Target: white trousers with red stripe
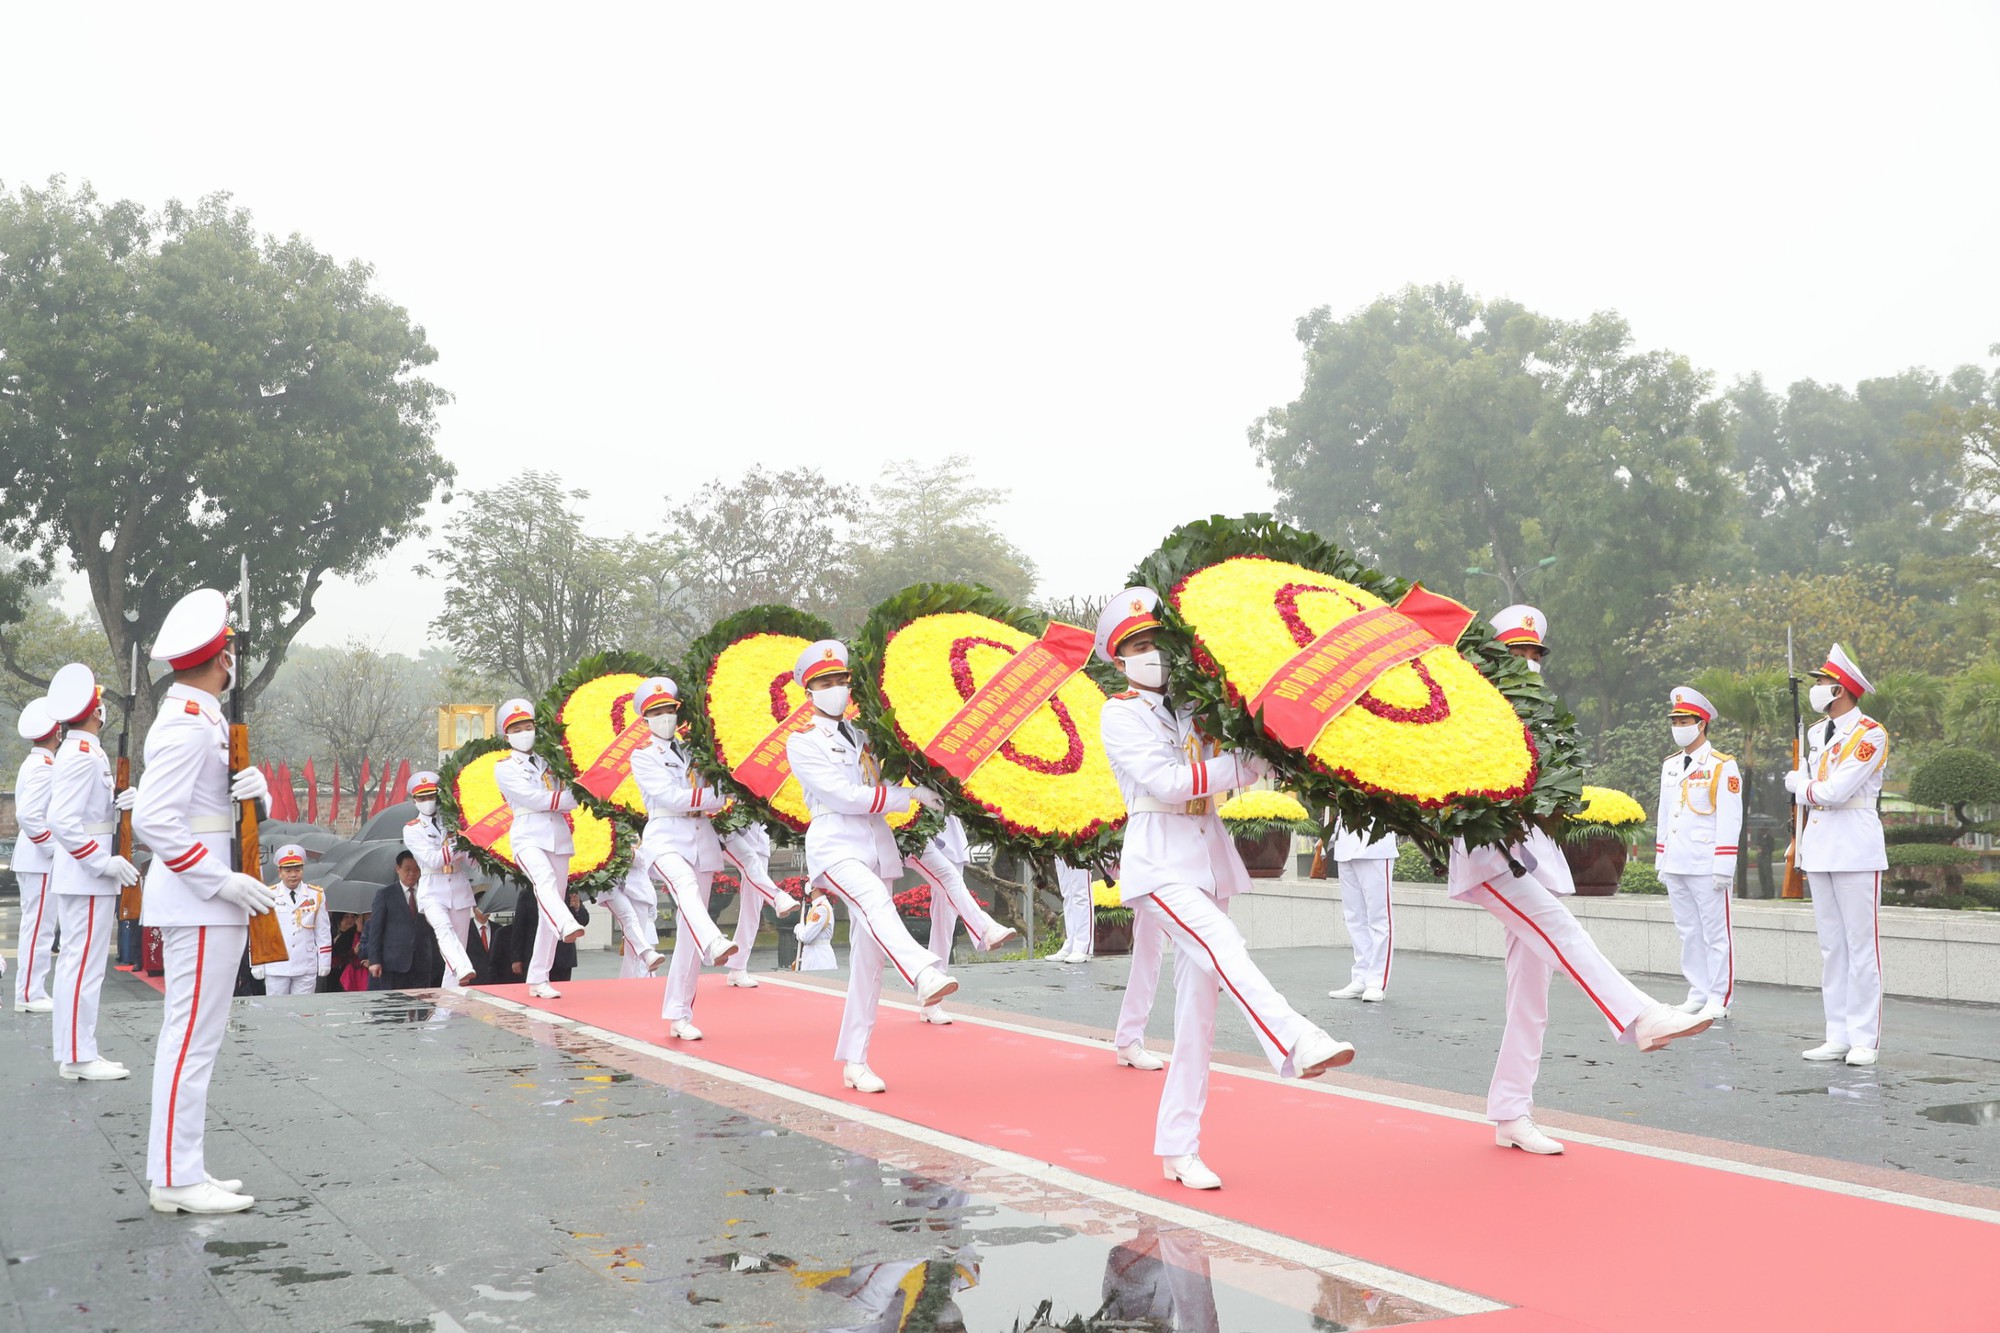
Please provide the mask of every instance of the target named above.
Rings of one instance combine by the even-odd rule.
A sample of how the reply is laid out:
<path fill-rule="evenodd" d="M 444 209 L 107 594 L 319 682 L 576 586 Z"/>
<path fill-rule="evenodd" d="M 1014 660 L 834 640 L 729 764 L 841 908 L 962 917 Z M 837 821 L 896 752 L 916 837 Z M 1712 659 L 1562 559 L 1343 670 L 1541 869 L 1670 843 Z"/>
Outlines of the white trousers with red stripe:
<path fill-rule="evenodd" d="M 447 991 L 461 991 L 466 988 L 458 981 L 461 976 L 474 971 L 464 944 L 471 921 L 471 907 L 451 908 L 435 901 L 423 901 L 420 894 L 420 912 L 433 931 L 444 966 L 443 989 Z"/>
<path fill-rule="evenodd" d="M 1730 892 L 1716 889 L 1713 876 L 1661 872 L 1659 876 L 1667 889 L 1681 943 L 1681 967 L 1689 985 L 1688 1000 L 1730 1005 L 1733 994 L 1733 940 L 1730 917 Z"/>
<path fill-rule="evenodd" d="M 938 957 L 916 944 L 896 912 L 890 890 L 873 870 L 856 860 L 846 860 L 829 868 L 813 881 L 847 906 L 850 932 L 850 974 L 835 1055 L 843 1063 L 865 1064 L 879 1005 L 884 961 L 891 963 L 905 983 L 914 988 L 923 971 L 941 965 Z"/>
<path fill-rule="evenodd" d="M 1114 1046 L 1121 1049 L 1144 1039 L 1151 1011 L 1156 1000 L 1167 941 L 1162 915 L 1142 913 L 1135 909 L 1132 927 L 1132 945 L 1127 982 L 1114 1034 Z"/>
<path fill-rule="evenodd" d="M 1173 1056 L 1166 1074 L 1156 1125 L 1155 1155 L 1175 1156 L 1199 1152 L 1200 1123 L 1208 1088 L 1218 995 L 1225 992 L 1240 1006 L 1274 1070 L 1289 1077 L 1295 1073 L 1289 1054 L 1314 1026 L 1291 1007 L 1250 959 L 1243 937 L 1227 916 L 1225 907 L 1205 891 L 1187 885 L 1168 885 L 1133 901 L 1135 916 L 1152 916 L 1175 946 L 1176 1009 Z"/>
<path fill-rule="evenodd" d="M 548 984 L 556 950 L 563 938 L 581 929 L 566 903 L 570 857 L 536 848 L 517 847 L 512 850 L 515 861 L 529 878 L 541 917 L 535 928 L 534 943 L 525 980 L 530 984 Z"/>
<path fill-rule="evenodd" d="M 664 887 L 672 900 L 676 916 L 676 936 L 669 967 L 662 1017 L 669 1021 L 691 1019 L 698 978 L 710 945 L 722 934 L 707 911 L 713 874 L 696 872 L 682 856 L 668 852 L 652 861 L 650 868 L 655 884 Z"/>
<path fill-rule="evenodd" d="M 158 1187 L 177 1188 L 200 1183 L 207 1177 L 204 1143 L 209 1086 L 226 1029 L 239 962 L 247 946 L 248 927 L 244 926 L 161 926 L 165 986 L 162 1027 L 156 1043 L 147 1167 L 147 1181 Z"/>
<path fill-rule="evenodd" d="M 658 948 L 657 908 L 657 893 L 647 866 L 636 861 L 619 885 L 599 900 L 617 923 L 623 937 L 619 975 L 622 980 L 649 976 L 643 958 L 645 951 Z"/>
<path fill-rule="evenodd" d="M 739 889 L 738 913 L 733 936 L 737 951 L 726 964 L 726 970 L 740 973 L 747 972 L 766 905 L 776 914 L 798 910 L 798 900 L 778 887 L 769 875 L 768 859 L 757 855 L 741 855 L 725 843 L 724 854 L 738 869 Z"/>
<path fill-rule="evenodd" d="M 948 858 L 927 853 L 907 859 L 906 863 L 923 877 L 931 888 L 928 952 L 936 958 L 941 969 L 948 970 L 954 933 L 959 922 L 963 920 L 974 949 L 984 951 L 1003 928 L 977 902 L 966 884 L 960 867 Z"/>
<path fill-rule="evenodd" d="M 267 996 L 277 996 L 316 993 L 318 977 L 315 972 L 292 975 L 267 974 L 265 978 L 265 992 Z"/>
<path fill-rule="evenodd" d="M 1879 1049 L 1883 990 L 1879 940 L 1880 872 L 1807 871 L 1807 877 L 1822 958 L 1822 987 L 1827 1041 L 1856 1048 Z"/>
<path fill-rule="evenodd" d="M 83 1063 L 99 1058 L 96 1031 L 102 987 L 115 926 L 116 896 L 54 894 L 63 944 L 55 965 L 53 983 L 53 1058 L 59 1063 Z"/>
<path fill-rule="evenodd" d="M 23 872 L 17 875 L 20 887 L 20 923 L 16 975 L 10 986 L 16 1005 L 49 999 L 47 987 L 52 964 L 58 912 L 48 888 L 49 874 L 45 872 Z"/>
<path fill-rule="evenodd" d="M 1391 859 L 1373 858 L 1337 862 L 1342 909 L 1353 952 L 1350 982 L 1386 991 L 1393 958 L 1393 906 L 1391 900 Z"/>
<path fill-rule="evenodd" d="M 1064 890 L 1064 910 L 1065 942 L 1061 951 L 1072 956 L 1094 957 L 1094 912 L 1089 882 L 1078 876 L 1073 878 L 1084 882 Z"/>
<path fill-rule="evenodd" d="M 1531 1113 L 1547 1024 L 1549 985 L 1558 969 L 1574 981 L 1622 1041 L 1634 1041 L 1630 1026 L 1655 1002 L 1612 965 L 1557 895 L 1533 878 L 1499 877 L 1461 895 L 1462 900 L 1478 903 L 1496 916 L 1506 929 L 1506 1016 L 1500 1051 L 1488 1093 L 1488 1118 L 1498 1123 Z"/>

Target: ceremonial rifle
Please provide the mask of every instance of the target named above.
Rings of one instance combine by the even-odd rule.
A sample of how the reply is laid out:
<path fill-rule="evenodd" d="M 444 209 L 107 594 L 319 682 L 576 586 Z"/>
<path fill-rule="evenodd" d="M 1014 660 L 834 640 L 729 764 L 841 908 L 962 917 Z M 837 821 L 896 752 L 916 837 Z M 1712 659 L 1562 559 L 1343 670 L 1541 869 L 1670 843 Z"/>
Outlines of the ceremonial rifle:
<path fill-rule="evenodd" d="M 250 625 L 248 565 L 246 555 L 242 557 L 238 608 L 241 627 L 234 638 L 235 680 L 229 700 L 229 769 L 231 779 L 251 767 L 248 727 L 244 720 L 244 686 Z M 261 846 L 259 814 L 255 800 L 238 801 L 235 835 L 232 839 L 232 868 L 237 871 L 261 878 Z M 260 966 L 285 961 L 290 954 L 275 912 L 249 916 L 249 955 L 253 965 Z"/>
<path fill-rule="evenodd" d="M 138 646 L 136 638 L 131 646 L 129 690 L 125 703 L 115 770 L 115 785 L 117 792 L 122 793 L 131 787 L 131 770 L 129 754 L 132 715 L 136 705 L 138 674 Z M 120 921 L 139 921 L 141 914 L 143 888 L 141 883 L 136 882 L 120 888 L 117 916 Z M 116 855 L 134 864 L 133 816 L 130 810 L 121 809 L 118 814 L 116 841 Z"/>
<path fill-rule="evenodd" d="M 1792 839 L 1787 849 L 1781 895 L 1785 899 L 1801 899 L 1806 896 L 1804 875 L 1797 865 L 1797 858 L 1804 827 L 1805 807 L 1797 802 L 1796 796 L 1788 791 L 1792 813 Z M 1795 672 L 1792 630 L 1787 626 L 1787 672 L 1793 728 L 1792 749 L 1792 767 L 1794 771 L 1802 771 L 1805 755 L 1805 730 L 1799 695 L 1800 679 Z"/>

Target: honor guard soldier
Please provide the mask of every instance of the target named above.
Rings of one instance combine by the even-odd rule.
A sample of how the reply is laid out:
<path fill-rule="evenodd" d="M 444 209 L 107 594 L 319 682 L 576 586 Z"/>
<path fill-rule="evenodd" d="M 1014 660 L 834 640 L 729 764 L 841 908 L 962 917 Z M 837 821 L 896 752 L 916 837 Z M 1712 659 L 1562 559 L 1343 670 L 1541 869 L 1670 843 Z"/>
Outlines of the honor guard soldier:
<path fill-rule="evenodd" d="M 676 682 L 662 677 L 644 681 L 634 690 L 633 705 L 653 733 L 653 740 L 632 755 L 631 770 L 646 806 L 647 822 L 628 882 L 644 877 L 654 892 L 663 885 L 674 903 L 677 930 L 661 1013 L 672 1038 L 699 1041 L 703 1034 L 690 1020 L 701 966 L 726 964 L 735 954 L 737 946 L 715 926 L 708 909 L 713 877 L 725 862 L 712 822 L 726 798 L 695 771 L 678 736 L 680 702 Z M 631 921 L 637 898 L 629 893 L 612 897 L 614 915 L 626 911 L 620 923 L 629 938 L 652 929 L 648 921 Z M 662 960 L 656 949 L 648 949 L 643 960 L 650 971 Z"/>
<path fill-rule="evenodd" d="M 1094 954 L 1094 908 L 1091 889 L 1092 877 L 1088 870 L 1058 859 L 1054 867 L 1058 890 L 1063 901 L 1065 937 L 1063 946 L 1049 960 L 1065 963 L 1081 963 L 1089 961 Z"/>
<path fill-rule="evenodd" d="M 808 889 L 808 901 L 800 921 L 793 929 L 799 948 L 794 970 L 802 971 L 834 970 L 838 965 L 832 941 L 835 927 L 834 909 L 825 888 Z"/>
<path fill-rule="evenodd" d="M 1244 864 L 1215 810 L 1217 794 L 1252 784 L 1267 773 L 1262 760 L 1242 753 L 1218 753 L 1194 725 L 1192 704 L 1175 705 L 1166 697 L 1167 667 L 1156 641 L 1158 595 L 1149 588 L 1129 588 L 1112 600 L 1098 619 L 1096 653 L 1123 671 L 1133 688 L 1105 701 L 1102 725 L 1105 747 L 1128 811 L 1119 884 L 1123 901 L 1140 918 L 1150 918 L 1175 945 L 1175 1045 L 1158 1113 L 1154 1149 L 1166 1177 L 1197 1189 L 1220 1188 L 1221 1180 L 1200 1158 L 1200 1125 L 1207 1094 L 1218 990 L 1225 987 L 1249 1020 L 1273 1068 L 1286 1077 L 1311 1078 L 1352 1061 L 1354 1049 L 1317 1028 L 1288 1004 L 1250 958 L 1243 937 L 1227 916 L 1227 899 L 1251 886 Z"/>
<path fill-rule="evenodd" d="M 846 903 L 850 926 L 850 977 L 835 1056 L 843 1064 L 843 1086 L 867 1093 L 885 1092 L 887 1084 L 868 1066 L 868 1050 L 880 1000 L 882 966 L 885 958 L 916 993 L 921 1007 L 933 1006 L 958 988 L 938 958 L 914 942 L 896 911 L 889 885 L 902 874 L 903 860 L 885 816 L 919 805 L 942 810 L 942 798 L 928 788 L 885 784 L 867 739 L 846 718 L 852 681 L 845 644 L 824 639 L 807 646 L 795 663 L 794 680 L 806 690 L 815 710 L 811 727 L 788 736 L 787 753 L 791 769 L 801 783 L 810 815 L 806 841 L 808 882 Z"/>
<path fill-rule="evenodd" d="M 956 815 L 948 815 L 941 830 L 917 854 L 904 857 L 905 865 L 924 879 L 930 890 L 930 931 L 927 951 L 937 958 L 939 967 L 948 972 L 953 936 L 959 921 L 963 920 L 975 950 L 987 953 L 1016 939 L 1019 933 L 998 923 L 977 903 L 963 876 L 964 867 L 970 863 L 970 847 L 963 824 Z M 919 1008 L 919 1020 L 934 1025 L 950 1025 L 953 1021 L 939 1003 Z"/>
<path fill-rule="evenodd" d="M 403 843 L 416 859 L 421 873 L 417 896 L 420 913 L 435 934 L 445 969 L 444 990 L 461 990 L 477 981 L 477 971 L 465 947 L 475 896 L 470 879 L 470 858 L 454 844 L 458 838 L 439 814 L 439 776 L 433 771 L 416 772 L 408 789 L 418 815 L 403 828 Z"/>
<path fill-rule="evenodd" d="M 721 838 L 724 857 L 738 869 L 739 887 L 738 917 L 733 937 L 736 950 L 727 961 L 725 977 L 728 987 L 756 988 L 759 984 L 747 971 L 761 923 L 763 908 L 768 905 L 779 919 L 798 911 L 800 902 L 774 882 L 768 869 L 772 845 L 768 831 L 761 823 L 752 823 Z"/>
<path fill-rule="evenodd" d="M 1360 999 L 1371 1004 L 1385 1000 L 1393 953 L 1393 906 L 1391 900 L 1391 873 L 1399 849 L 1393 833 L 1370 839 L 1336 821 L 1328 849 L 1336 865 L 1344 920 L 1350 937 L 1353 959 L 1349 984 L 1329 992 L 1330 999 Z"/>
<path fill-rule="evenodd" d="M 129 792 L 114 795 L 112 768 L 98 735 L 106 718 L 101 693 L 88 666 L 73 662 L 55 673 L 47 695 L 50 715 L 68 729 L 52 768 L 47 819 L 56 851 L 49 885 L 56 898 L 62 945 L 55 971 L 53 1051 L 62 1079 L 113 1080 L 130 1076 L 124 1064 L 99 1058 L 96 1030 L 101 992 L 115 921 L 115 899 L 121 887 L 138 882 L 138 869 L 114 852 L 118 813 L 134 799 Z"/>
<path fill-rule="evenodd" d="M 239 665 L 231 638 L 226 597 L 214 589 L 199 589 L 179 600 L 162 624 L 150 656 L 169 665 L 174 676 L 144 743 L 144 769 L 133 814 L 135 836 L 154 851 L 142 907 L 142 924 L 160 930 L 164 967 L 163 1020 L 156 1042 L 147 1171 L 150 1205 L 159 1212 L 222 1213 L 244 1210 L 254 1202 L 237 1180 L 217 1180 L 206 1172 L 205 1132 L 209 1087 L 224 1036 L 238 969 L 247 947 L 249 915 L 273 912 L 277 899 L 255 875 L 230 870 L 237 801 L 267 799 L 267 783 L 255 766 L 230 774 L 228 728 L 219 699 L 233 686 Z"/>
<path fill-rule="evenodd" d="M 265 982 L 267 996 L 315 993 L 318 978 L 328 975 L 331 965 L 331 926 L 322 888 L 304 883 L 306 856 L 302 846 L 289 844 L 279 848 L 275 857 L 281 881 L 275 888 L 277 916 L 286 941 L 288 960 L 252 968 L 252 976 Z"/>
<path fill-rule="evenodd" d="M 535 931 L 526 977 L 530 996 L 547 999 L 560 997 L 549 983 L 558 943 L 574 943 L 584 932 L 566 904 L 570 861 L 574 844 L 569 814 L 576 806 L 575 795 L 533 748 L 537 734 L 533 706 L 524 698 L 506 700 L 499 709 L 501 730 L 513 752 L 494 767 L 497 783 L 512 812 L 509 839 L 514 861 L 529 878 L 541 922 L 516 922 L 514 929 Z"/>
<path fill-rule="evenodd" d="M 1681 942 L 1681 966 L 1690 988 L 1681 1010 L 1712 1019 L 1726 1018 L 1733 993 L 1733 944 L 1730 909 L 1743 813 L 1741 776 L 1735 759 L 1714 749 L 1707 738 L 1715 707 L 1698 691 L 1684 685 L 1671 691 L 1668 722 L 1678 751 L 1663 763 L 1656 823 L 1656 870 L 1667 888 Z"/>
<path fill-rule="evenodd" d="M 1811 673 L 1810 705 L 1827 719 L 1809 726 L 1803 767 L 1786 774 L 1786 787 L 1806 813 L 1795 862 L 1807 876 L 1822 959 L 1822 986 L 1826 1042 L 1803 1053 L 1811 1061 L 1843 1060 L 1853 1066 L 1874 1065 L 1878 1055 L 1883 991 L 1878 928 L 1881 872 L 1887 867 L 1885 841 L 1877 807 L 1886 769 L 1889 737 L 1881 725 L 1861 712 L 1859 702 L 1872 686 L 1840 645 L 1834 644 L 1824 665 Z"/>
<path fill-rule="evenodd" d="M 55 753 L 61 739 L 61 728 L 48 713 L 46 699 L 37 699 L 23 706 L 17 724 L 19 735 L 31 745 L 21 765 L 14 788 L 18 834 L 11 863 L 19 884 L 20 926 L 17 960 L 19 974 L 11 985 L 16 1010 L 25 1012 L 48 1013 L 54 1008 L 47 990 L 58 912 L 47 890 L 52 864 L 53 835 L 48 823 Z"/>
<path fill-rule="evenodd" d="M 1540 1155 L 1561 1154 L 1564 1146 L 1543 1132 L 1532 1120 L 1533 1096 L 1547 1025 L 1549 987 L 1556 968 L 1565 970 L 1619 1038 L 1648 1052 L 1707 1029 L 1713 1021 L 1660 1003 L 1638 989 L 1610 962 L 1560 899 L 1576 891 L 1561 849 L 1547 833 L 1537 827 L 1512 848 L 1469 848 L 1455 840 L 1449 860 L 1447 894 L 1455 900 L 1474 902 L 1494 915 L 1505 929 L 1506 1013 L 1500 1051 L 1488 1093 L 1487 1116 L 1496 1125 L 1496 1144 Z M 1502 611 L 1493 621 L 1497 638 L 1539 675 L 1547 650 L 1547 619 L 1536 607 L 1514 606 Z M 1524 870 L 1518 875 L 1509 864 L 1509 857 Z"/>

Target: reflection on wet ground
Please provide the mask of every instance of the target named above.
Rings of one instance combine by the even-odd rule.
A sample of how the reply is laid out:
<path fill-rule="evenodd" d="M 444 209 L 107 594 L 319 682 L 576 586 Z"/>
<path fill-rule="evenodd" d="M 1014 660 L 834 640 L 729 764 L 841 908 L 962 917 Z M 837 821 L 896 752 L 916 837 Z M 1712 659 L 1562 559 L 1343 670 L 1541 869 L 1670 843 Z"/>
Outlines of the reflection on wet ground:
<path fill-rule="evenodd" d="M 1982 1101 L 1944 1105 L 1925 1108 L 1920 1112 L 1925 1118 L 1938 1123 L 1988 1126 L 2000 1123 L 2000 1100 Z"/>

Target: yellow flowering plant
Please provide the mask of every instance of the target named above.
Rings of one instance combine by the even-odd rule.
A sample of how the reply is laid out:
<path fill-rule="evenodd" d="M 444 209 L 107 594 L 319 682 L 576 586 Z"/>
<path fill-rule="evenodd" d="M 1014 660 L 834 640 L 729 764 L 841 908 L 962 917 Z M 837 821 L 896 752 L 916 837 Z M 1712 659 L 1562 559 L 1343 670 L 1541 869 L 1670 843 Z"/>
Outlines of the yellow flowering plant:
<path fill-rule="evenodd" d="M 1308 837 L 1318 836 L 1319 829 L 1306 807 L 1290 792 L 1251 790 L 1238 793 L 1223 803 L 1216 813 L 1229 827 L 1232 836 L 1255 837 L 1279 829 Z"/>
<path fill-rule="evenodd" d="M 1647 820 L 1646 812 L 1637 800 L 1621 790 L 1586 785 L 1582 789 L 1582 808 L 1564 820 L 1561 831 L 1562 841 L 1579 842 L 1609 835 L 1629 842 Z"/>
<path fill-rule="evenodd" d="M 632 706 L 634 692 L 646 679 L 672 675 L 665 665 L 650 657 L 621 650 L 589 656 L 565 673 L 547 693 L 537 707 L 538 724 L 554 727 L 556 767 L 564 778 L 573 782 L 590 770 L 628 727 L 640 721 Z M 617 812 L 643 821 L 646 812 L 637 782 L 628 773 L 604 800 L 580 788 L 577 798 L 607 819 Z"/>
<path fill-rule="evenodd" d="M 1132 921 L 1134 914 L 1133 909 L 1123 903 L 1120 890 L 1115 883 L 1098 880 L 1091 885 L 1093 914 L 1095 920 L 1115 925 Z"/>
<path fill-rule="evenodd" d="M 1181 526 L 1132 574 L 1132 582 L 1160 592 L 1161 645 L 1167 652 L 1173 696 L 1195 703 L 1199 725 L 1223 744 L 1259 753 L 1315 809 L 1332 809 L 1349 827 L 1372 827 L 1405 835 L 1440 858 L 1455 837 L 1474 845 L 1509 845 L 1524 836 L 1530 820 L 1562 815 L 1578 806 L 1581 780 L 1574 719 L 1476 618 L 1450 644 L 1436 643 L 1380 673 L 1301 750 L 1270 736 L 1250 705 L 1295 657 L 1351 618 L 1396 604 L 1412 586 L 1372 569 L 1336 545 L 1260 514 L 1236 519 L 1218 517 Z"/>
<path fill-rule="evenodd" d="M 512 752 L 503 737 L 470 740 L 445 761 L 440 770 L 440 809 L 448 821 L 459 830 L 473 827 L 505 806 L 494 770 Z M 581 804 L 571 815 L 574 849 L 570 864 L 570 886 L 593 898 L 617 885 L 629 868 L 637 840 L 631 827 L 621 820 L 601 816 Z M 488 847 L 470 844 L 469 855 L 488 873 L 525 883 L 525 877 L 512 857 L 509 837 L 504 833 Z M 538 728 L 537 751 L 556 768 L 552 757 L 543 747 L 545 733 Z"/>

